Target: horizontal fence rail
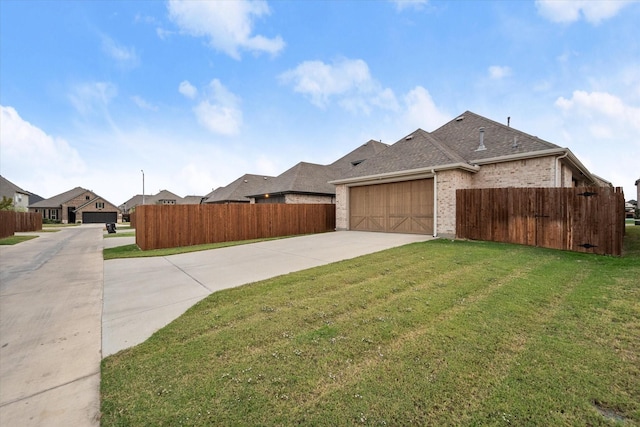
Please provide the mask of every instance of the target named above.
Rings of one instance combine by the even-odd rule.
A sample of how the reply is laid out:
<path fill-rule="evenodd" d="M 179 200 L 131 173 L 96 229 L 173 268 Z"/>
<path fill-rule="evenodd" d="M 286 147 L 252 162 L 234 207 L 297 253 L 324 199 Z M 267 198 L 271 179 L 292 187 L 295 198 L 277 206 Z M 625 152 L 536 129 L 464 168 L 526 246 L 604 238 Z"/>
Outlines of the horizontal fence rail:
<path fill-rule="evenodd" d="M 188 246 L 203 244 L 325 232 L 335 230 L 335 205 L 331 204 L 204 204 L 200 205 L 146 205 L 135 207 L 136 244 L 143 250 Z"/>
<path fill-rule="evenodd" d="M 0 238 L 3 238 L 13 236 L 15 232 L 22 232 L 37 231 L 42 229 L 42 216 L 40 213 L 5 211 L 0 211 Z"/>
<path fill-rule="evenodd" d="M 614 255 L 621 255 L 625 229 L 624 216 L 624 195 L 621 188 L 599 187 L 578 187 L 576 188 L 508 188 L 462 189 L 456 191 L 456 236 L 462 238 L 512 243 L 590 253 Z"/>

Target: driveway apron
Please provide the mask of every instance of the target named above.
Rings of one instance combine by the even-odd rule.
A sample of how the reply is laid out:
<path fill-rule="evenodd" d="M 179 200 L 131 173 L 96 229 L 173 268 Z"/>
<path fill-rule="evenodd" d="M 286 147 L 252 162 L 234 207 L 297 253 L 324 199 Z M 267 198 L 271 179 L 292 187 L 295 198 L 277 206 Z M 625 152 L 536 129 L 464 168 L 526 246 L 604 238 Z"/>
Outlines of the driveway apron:
<path fill-rule="evenodd" d="M 143 342 L 157 330 L 174 320 L 197 302 L 213 292 L 293 272 L 363 255 L 414 242 L 429 240 L 433 237 L 423 235 L 340 231 L 327 233 L 301 236 L 199 252 L 155 258 L 118 259 L 105 261 L 105 272 L 102 351 L 104 357 Z"/>
<path fill-rule="evenodd" d="M 13 246 L 0 246 L 0 426 L 99 426 L 102 297 L 103 293 L 102 226 L 85 225 L 80 227 L 69 227 L 55 233 L 42 233 L 39 238 Z"/>

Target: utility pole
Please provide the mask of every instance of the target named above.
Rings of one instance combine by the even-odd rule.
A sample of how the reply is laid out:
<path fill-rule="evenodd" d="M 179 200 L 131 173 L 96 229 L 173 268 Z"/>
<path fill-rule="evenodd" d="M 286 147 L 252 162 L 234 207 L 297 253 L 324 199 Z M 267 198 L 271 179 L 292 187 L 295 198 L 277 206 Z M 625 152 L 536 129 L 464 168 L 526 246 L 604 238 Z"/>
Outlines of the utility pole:
<path fill-rule="evenodd" d="M 145 191 L 144 176 L 144 172 L 145 171 L 141 170 L 142 174 L 142 203 L 144 206 L 145 202 Z"/>

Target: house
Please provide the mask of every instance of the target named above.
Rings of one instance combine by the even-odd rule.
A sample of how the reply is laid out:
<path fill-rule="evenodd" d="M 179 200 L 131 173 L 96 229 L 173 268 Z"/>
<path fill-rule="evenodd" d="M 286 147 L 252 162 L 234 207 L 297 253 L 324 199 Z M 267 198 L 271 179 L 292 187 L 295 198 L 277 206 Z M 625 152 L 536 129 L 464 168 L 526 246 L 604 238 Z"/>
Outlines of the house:
<path fill-rule="evenodd" d="M 276 177 L 250 174 L 246 174 L 224 187 L 220 187 L 207 195 L 203 203 L 287 203 L 291 204 L 314 203 L 335 203 L 335 186 L 328 182 L 337 179 L 361 162 L 386 148 L 386 144 L 372 140 L 362 145 L 329 165 L 301 162 Z"/>
<path fill-rule="evenodd" d="M 34 212 L 41 213 L 44 220 L 49 220 L 64 223 L 110 223 L 121 222 L 121 212 L 117 207 L 98 195 L 91 191 L 80 187 L 78 187 L 50 198 L 29 205 L 29 211 Z"/>
<path fill-rule="evenodd" d="M 119 206 L 124 215 L 129 215 L 136 206 L 144 204 L 149 205 L 166 205 L 189 204 L 200 204 L 203 198 L 202 196 L 188 196 L 184 198 L 177 195 L 167 190 L 162 190 L 154 195 L 136 195 Z"/>
<path fill-rule="evenodd" d="M 0 201 L 4 198 L 12 200 L 13 210 L 18 211 L 27 211 L 29 204 L 43 200 L 43 198 L 37 195 L 24 190 L 0 175 Z"/>
<path fill-rule="evenodd" d="M 248 195 L 258 192 L 263 187 L 263 182 L 274 178 L 275 177 L 261 175 L 245 174 L 232 182 L 226 186 L 217 188 L 206 196 L 203 203 L 210 204 L 246 203 L 251 203 L 252 199 Z"/>
<path fill-rule="evenodd" d="M 430 234 L 448 236 L 455 236 L 456 190 L 469 188 L 607 186 L 611 184 L 589 172 L 570 150 L 468 111 L 462 114 L 431 133 L 418 129 L 374 156 L 362 162 L 340 178 L 330 182 L 336 186 L 336 229 Z"/>
<path fill-rule="evenodd" d="M 371 140 L 352 151 L 329 165 L 322 165 L 311 163 L 301 162 L 269 181 L 265 181 L 258 191 L 248 196 L 256 203 L 284 203 L 293 204 L 318 203 L 335 204 L 335 186 L 328 182 L 340 177 L 368 158 L 386 149 L 387 145 L 377 141 Z"/>

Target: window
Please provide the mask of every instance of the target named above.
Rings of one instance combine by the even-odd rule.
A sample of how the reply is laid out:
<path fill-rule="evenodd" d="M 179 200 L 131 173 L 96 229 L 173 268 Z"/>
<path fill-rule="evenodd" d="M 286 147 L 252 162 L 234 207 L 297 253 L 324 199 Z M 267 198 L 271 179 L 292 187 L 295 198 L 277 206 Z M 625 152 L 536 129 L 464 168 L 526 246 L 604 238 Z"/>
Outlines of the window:
<path fill-rule="evenodd" d="M 88 195 L 86 195 L 85 198 L 85 200 L 90 200 L 90 196 Z"/>
<path fill-rule="evenodd" d="M 99 209 L 104 209 L 104 202 L 96 202 L 96 208 Z"/>

